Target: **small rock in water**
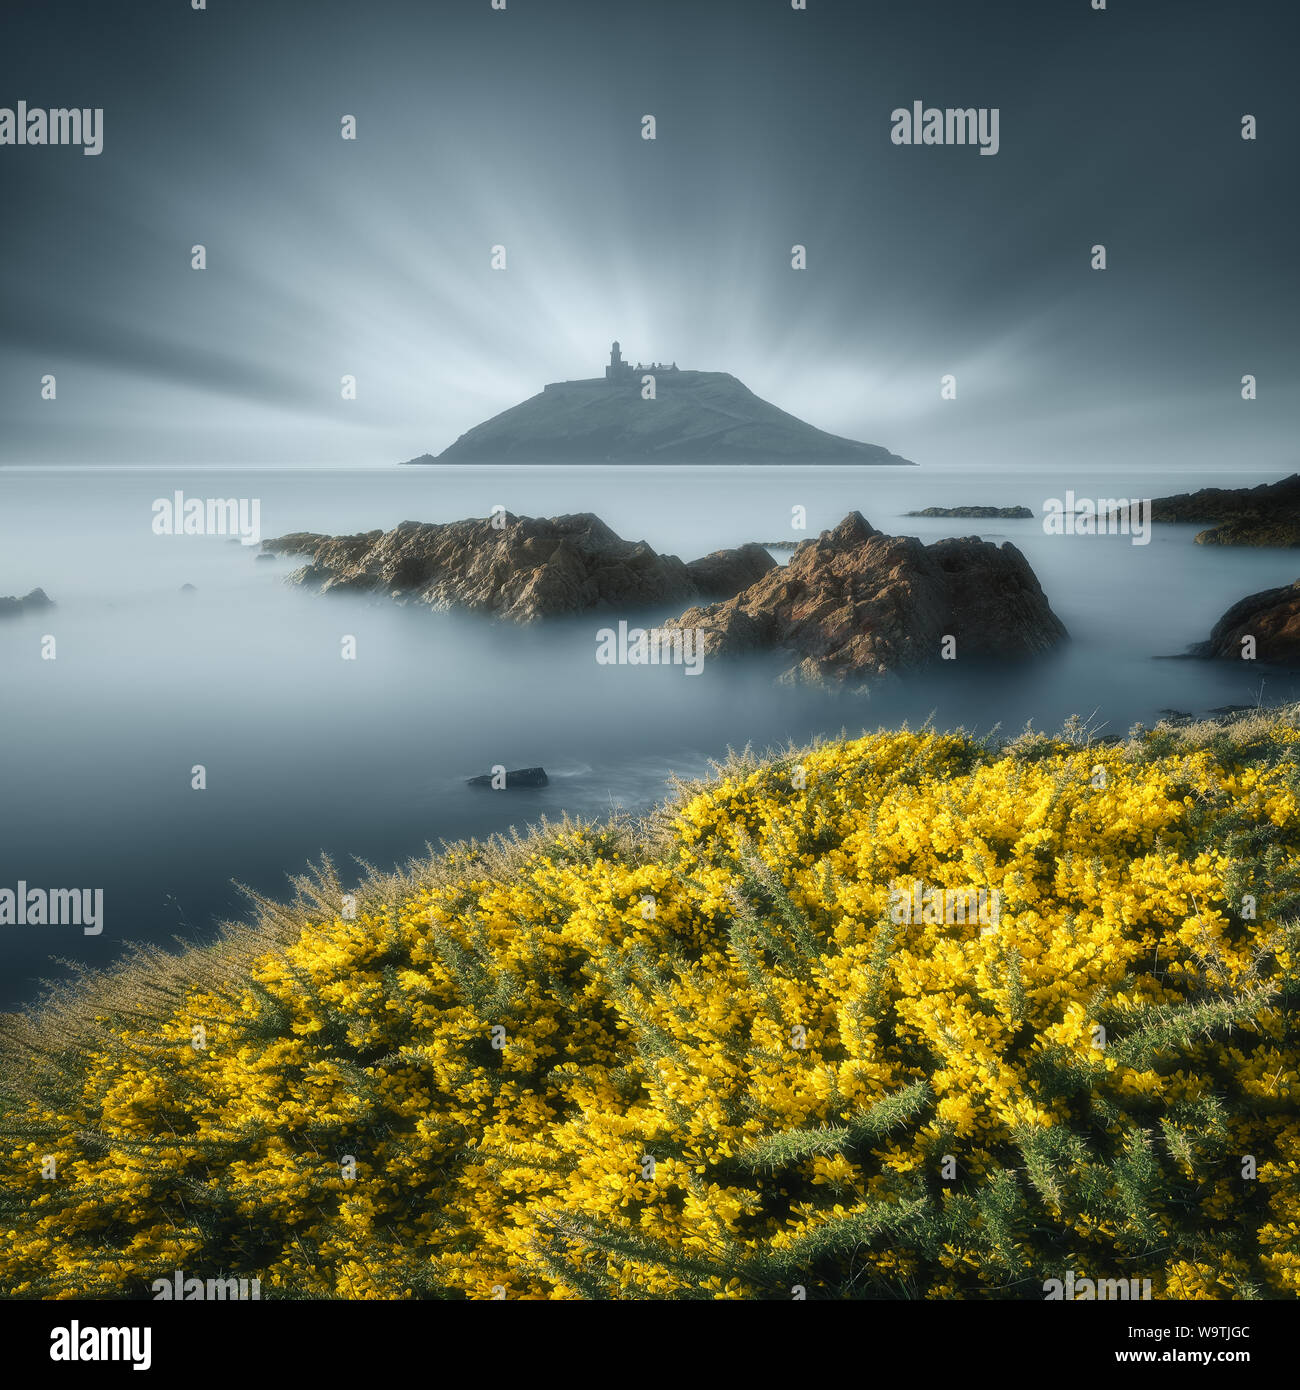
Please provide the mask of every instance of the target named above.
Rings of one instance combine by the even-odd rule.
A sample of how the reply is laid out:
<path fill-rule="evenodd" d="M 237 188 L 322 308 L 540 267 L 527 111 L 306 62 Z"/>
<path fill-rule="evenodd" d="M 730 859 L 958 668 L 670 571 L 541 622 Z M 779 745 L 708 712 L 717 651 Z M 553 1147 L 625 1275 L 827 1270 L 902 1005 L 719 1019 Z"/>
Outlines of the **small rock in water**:
<path fill-rule="evenodd" d="M 550 784 L 545 770 L 541 767 L 533 767 L 525 769 L 508 771 L 504 774 L 504 784 L 506 788 L 523 787 L 542 787 Z M 492 773 L 468 778 L 466 785 L 492 787 L 494 779 Z"/>
<path fill-rule="evenodd" d="M 196 586 L 188 582 L 181 586 L 181 592 L 196 592 L 197 590 Z"/>

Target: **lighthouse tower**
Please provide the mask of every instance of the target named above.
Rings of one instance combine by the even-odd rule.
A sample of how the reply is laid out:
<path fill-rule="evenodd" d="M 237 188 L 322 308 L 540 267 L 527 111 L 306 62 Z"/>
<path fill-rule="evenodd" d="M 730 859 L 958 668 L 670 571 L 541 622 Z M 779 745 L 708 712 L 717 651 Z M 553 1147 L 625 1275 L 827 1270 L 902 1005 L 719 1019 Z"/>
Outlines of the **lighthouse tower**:
<path fill-rule="evenodd" d="M 612 344 L 610 361 L 605 370 L 605 377 L 608 382 L 615 383 L 625 381 L 631 374 L 631 365 L 622 359 L 620 343 L 616 340 Z"/>

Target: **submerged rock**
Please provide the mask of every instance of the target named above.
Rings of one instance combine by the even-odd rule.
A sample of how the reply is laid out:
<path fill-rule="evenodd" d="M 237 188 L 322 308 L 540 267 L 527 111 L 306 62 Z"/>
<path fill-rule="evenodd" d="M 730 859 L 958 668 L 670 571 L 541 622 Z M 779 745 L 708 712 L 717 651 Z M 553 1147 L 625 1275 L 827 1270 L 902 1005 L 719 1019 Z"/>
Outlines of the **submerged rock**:
<path fill-rule="evenodd" d="M 379 592 L 403 602 L 422 602 L 438 610 L 460 608 L 521 623 L 612 607 L 632 608 L 732 596 L 777 563 L 755 544 L 717 552 L 686 565 L 674 555 L 660 555 L 644 542 L 626 542 L 592 513 L 537 519 L 500 514 L 498 526 L 481 518 L 442 524 L 405 522 L 388 532 L 375 531 L 337 538 L 299 532 L 263 542 L 264 554 L 310 555 L 310 562 L 287 577 L 292 582 L 330 591 Z"/>
<path fill-rule="evenodd" d="M 884 536 L 854 511 L 835 528 L 799 545 L 785 568 L 774 569 L 729 601 L 691 609 L 667 626 L 699 629 L 708 657 L 769 650 L 786 652 L 793 661 L 785 676 L 830 684 L 918 668 L 939 660 L 945 636 L 955 639 L 957 660 L 1010 659 L 1046 652 L 1068 635 L 1052 611 L 1029 564 L 1012 544 L 997 545 L 976 538 L 948 539 L 926 546 L 916 538 Z"/>
<path fill-rule="evenodd" d="M 506 772 L 504 778 L 505 788 L 526 787 L 543 787 L 549 785 L 549 778 L 542 766 Z M 467 779 L 467 786 L 491 787 L 493 783 L 493 774 L 484 774 Z"/>

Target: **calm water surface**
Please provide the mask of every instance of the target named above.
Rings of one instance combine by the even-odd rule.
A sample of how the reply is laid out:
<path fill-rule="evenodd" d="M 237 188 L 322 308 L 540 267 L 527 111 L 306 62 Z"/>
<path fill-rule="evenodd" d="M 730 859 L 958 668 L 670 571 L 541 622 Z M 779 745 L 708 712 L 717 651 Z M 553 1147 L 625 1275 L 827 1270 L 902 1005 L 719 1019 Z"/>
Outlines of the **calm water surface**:
<path fill-rule="evenodd" d="M 232 879 L 273 895 L 320 852 L 390 866 L 441 840 L 484 835 L 565 811 L 591 817 L 660 800 L 670 774 L 701 775 L 730 747 L 768 746 L 932 717 L 942 727 L 1054 728 L 1075 712 L 1118 734 L 1166 706 L 1200 712 L 1215 706 L 1297 698 L 1296 681 L 1245 665 L 1155 660 L 1201 638 L 1236 598 L 1298 577 L 1290 552 L 1197 548 L 1194 527 L 1158 526 L 1146 547 L 1122 537 L 1047 537 L 1037 520 L 982 522 L 902 518 L 909 508 L 967 503 L 1040 506 L 1071 487 L 1078 496 L 1156 496 L 1203 486 L 1248 486 L 1271 478 L 1181 471 L 980 474 L 934 469 L 761 469 L 672 467 L 620 469 L 0 470 L 0 596 L 43 587 L 58 607 L 0 623 L 0 886 L 102 887 L 106 929 L 93 939 L 73 927 L 0 926 L 0 1008 L 31 998 L 51 956 L 102 964 L 130 940 L 198 939 L 245 908 Z M 264 537 L 302 529 L 337 533 L 486 515 L 496 503 L 527 516 L 592 510 L 622 535 L 690 559 L 723 546 L 816 534 L 856 508 L 879 529 L 925 538 L 974 533 L 1013 541 L 1026 555 L 1073 640 L 1058 654 L 1014 671 L 948 667 L 871 697 L 835 697 L 774 685 L 767 665 L 708 663 L 698 678 L 677 669 L 597 667 L 594 631 L 619 616 L 653 621 L 665 612 L 608 615 L 526 630 L 350 596 L 314 596 L 279 582 L 297 560 L 265 560 L 225 538 L 154 536 L 151 503 L 181 488 L 187 496 L 260 498 Z M 497 765 L 547 767 L 548 788 L 496 794 L 465 787 L 464 778 Z M 808 533 L 790 531 L 794 506 L 807 508 Z M 358 660 L 340 659 L 343 635 L 356 637 Z M 56 636 L 57 660 L 40 659 L 43 635 Z M 207 790 L 191 790 L 193 765 L 206 767 Z"/>

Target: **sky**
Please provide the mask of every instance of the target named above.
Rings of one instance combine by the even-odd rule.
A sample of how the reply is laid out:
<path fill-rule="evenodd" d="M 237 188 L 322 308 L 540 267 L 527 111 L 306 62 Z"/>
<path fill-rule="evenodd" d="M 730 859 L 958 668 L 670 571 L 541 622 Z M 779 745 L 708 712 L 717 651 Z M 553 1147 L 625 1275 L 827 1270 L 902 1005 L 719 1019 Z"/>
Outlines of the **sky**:
<path fill-rule="evenodd" d="M 6 0 L 0 23 L 0 106 L 103 108 L 103 149 L 0 145 L 0 464 L 384 464 L 444 448 L 466 429 L 559 379 L 599 375 L 615 337 L 628 357 L 733 373 L 758 394 L 815 425 L 888 448 L 923 465 L 994 467 L 1107 460 L 1255 471 L 1295 469 L 1297 138 L 1294 56 L 1300 13 L 1292 0 L 1113 0 L 1100 12 L 1087 0 L 807 0 L 513 0 L 494 10 L 489 0 L 213 0 L 200 12 L 181 0 Z M 999 149 L 893 143 L 891 112 L 914 104 L 999 110 Z M 1256 377 L 1258 399 L 1241 400 L 1244 374 Z M 1243 115 L 1257 118 L 1257 139 L 1241 139 Z M 807 269 L 791 268 L 794 245 L 806 246 Z M 1091 268 L 1095 244 L 1106 246 L 1107 269 Z"/>

